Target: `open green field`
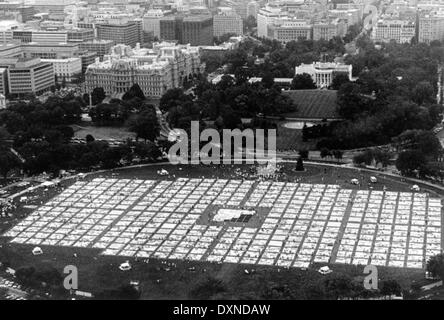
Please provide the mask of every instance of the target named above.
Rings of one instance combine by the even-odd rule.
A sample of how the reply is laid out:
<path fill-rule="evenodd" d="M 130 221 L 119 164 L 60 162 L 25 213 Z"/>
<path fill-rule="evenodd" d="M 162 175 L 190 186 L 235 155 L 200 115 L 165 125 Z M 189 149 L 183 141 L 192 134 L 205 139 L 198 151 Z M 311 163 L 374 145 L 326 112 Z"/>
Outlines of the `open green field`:
<path fill-rule="evenodd" d="M 317 269 L 322 265 L 315 265 L 307 270 L 259 266 L 236 264 L 221 264 L 204 262 L 148 260 L 130 260 L 132 270 L 124 272 L 117 268 L 125 259 L 114 257 L 98 255 L 98 251 L 89 249 L 50 247 L 42 247 L 44 254 L 40 256 L 33 256 L 31 252 L 32 246 L 17 245 L 13 247 L 1 241 L 0 261 L 11 261 L 14 267 L 18 265 L 25 266 L 33 266 L 38 270 L 54 268 L 61 272 L 66 265 L 74 265 L 78 267 L 79 275 L 79 290 L 95 293 L 107 289 L 112 289 L 128 284 L 132 281 L 140 281 L 141 299 L 165 299 L 169 300 L 190 299 L 314 299 L 320 298 L 314 289 L 321 286 L 323 280 L 335 277 L 339 274 L 346 274 L 359 283 L 363 281 L 363 267 L 351 265 L 330 265 L 333 273 L 325 276 L 318 273 Z M 424 272 L 417 270 L 380 267 L 378 271 L 380 280 L 392 279 L 401 284 L 404 289 L 409 290 L 412 283 L 424 283 Z M 202 289 L 202 291 L 196 290 L 209 279 L 221 280 L 223 288 L 216 293 Z M 244 270 L 248 270 L 251 274 L 246 274 Z M 54 295 L 59 298 L 64 295 Z"/>
<path fill-rule="evenodd" d="M 294 90 L 284 91 L 283 94 L 288 95 L 294 102 L 297 106 L 297 111 L 284 114 L 285 117 L 315 119 L 338 119 L 339 117 L 336 112 L 336 104 L 337 92 L 334 90 Z"/>
<path fill-rule="evenodd" d="M 294 150 L 298 151 L 303 149 L 310 150 L 315 150 L 317 141 L 318 140 L 312 139 L 309 141 L 304 142 L 302 139 L 302 130 L 296 129 L 288 128 L 284 126 L 288 121 L 278 121 L 278 132 L 276 142 L 277 146 L 276 146 L 278 150 Z"/>

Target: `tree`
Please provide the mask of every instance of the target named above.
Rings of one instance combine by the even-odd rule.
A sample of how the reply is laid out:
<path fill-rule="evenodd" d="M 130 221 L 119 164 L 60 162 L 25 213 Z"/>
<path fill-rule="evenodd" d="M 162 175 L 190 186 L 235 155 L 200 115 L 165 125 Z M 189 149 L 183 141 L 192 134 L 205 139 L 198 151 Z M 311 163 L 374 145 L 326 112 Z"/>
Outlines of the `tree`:
<path fill-rule="evenodd" d="M 146 109 L 137 115 L 132 119 L 129 120 L 129 130 L 136 133 L 136 139 L 141 138 L 145 140 L 149 140 L 154 142 L 158 136 L 160 132 L 160 128 L 155 110 L 153 109 Z"/>
<path fill-rule="evenodd" d="M 248 55 L 246 51 L 240 48 L 236 49 L 238 50 L 232 50 L 225 54 L 225 60 L 224 62 L 229 65 L 228 71 L 229 73 L 233 73 L 234 74 L 236 69 L 242 67 L 247 63 Z"/>
<path fill-rule="evenodd" d="M 393 280 L 386 280 L 382 282 L 381 291 L 380 291 L 382 295 L 387 296 L 395 295 L 398 296 L 400 295 L 402 290 L 400 285 L 397 281 Z"/>
<path fill-rule="evenodd" d="M 320 150 L 320 154 L 321 158 L 330 157 L 332 156 L 331 152 L 327 148 L 323 148 Z"/>
<path fill-rule="evenodd" d="M 192 299 L 211 299 L 211 297 L 219 293 L 226 291 L 226 289 L 224 283 L 220 280 L 213 277 L 209 277 L 196 284 L 191 290 L 189 294 Z"/>
<path fill-rule="evenodd" d="M 14 134 L 19 131 L 25 130 L 25 129 L 27 125 L 25 117 L 21 114 L 17 112 L 10 110 L 4 110 L 0 112 L 0 124 L 4 124 L 4 129 L 8 131 L 9 133 Z"/>
<path fill-rule="evenodd" d="M 129 90 L 123 95 L 122 100 L 127 101 L 125 100 L 130 100 L 134 98 L 138 98 L 142 100 L 145 100 L 146 98 L 143 92 L 140 87 L 136 82 L 135 84 L 133 84 Z"/>
<path fill-rule="evenodd" d="M 239 115 L 232 110 L 228 110 L 224 113 L 223 118 L 224 129 L 232 129 L 241 128 L 242 124 L 242 121 Z"/>
<path fill-rule="evenodd" d="M 133 144 L 134 148 L 134 151 L 135 155 L 136 155 L 142 159 L 145 159 L 154 160 L 161 156 L 161 153 L 159 149 L 156 145 L 148 143 L 141 143 L 137 142 Z"/>
<path fill-rule="evenodd" d="M 315 89 L 317 88 L 311 76 L 312 75 L 310 75 L 306 73 L 302 73 L 304 74 L 299 74 L 294 77 L 291 84 L 291 89 L 294 90 L 311 89 Z"/>
<path fill-rule="evenodd" d="M 309 155 L 309 150 L 305 149 L 301 149 L 300 151 L 299 149 L 299 156 L 303 159 L 308 159 Z"/>
<path fill-rule="evenodd" d="M 257 22 L 254 16 L 250 15 L 244 20 L 243 27 L 244 25 L 244 32 L 252 32 L 253 28 L 255 28 L 257 26 Z"/>
<path fill-rule="evenodd" d="M 435 91 L 433 87 L 429 82 L 425 81 L 421 81 L 421 82 L 417 84 L 413 90 L 413 98 L 412 96 L 413 101 L 417 103 L 418 105 L 422 105 L 424 103 L 431 103 L 435 102 L 434 95 Z"/>
<path fill-rule="evenodd" d="M 115 289 L 109 289 L 103 290 L 103 291 L 96 294 L 97 299 L 110 300 L 136 300 L 140 298 L 140 294 L 141 294 L 133 285 L 127 284 L 128 285 L 123 285 Z"/>
<path fill-rule="evenodd" d="M 122 151 L 117 148 L 110 148 L 108 147 L 101 153 L 100 158 L 101 156 L 102 167 L 105 169 L 110 169 L 114 168 L 118 166 L 123 156 L 121 152 Z"/>
<path fill-rule="evenodd" d="M 304 167 L 302 157 L 298 157 L 298 158 L 296 166 L 296 171 L 304 171 Z"/>
<path fill-rule="evenodd" d="M 432 276 L 441 278 L 441 280 L 444 280 L 444 254 L 437 254 L 437 255 L 430 257 L 430 258 L 427 262 L 426 270 L 431 273 Z"/>
<path fill-rule="evenodd" d="M 7 144 L 7 140 L 10 139 L 11 135 L 9 133 L 6 129 L 5 127 L 0 126 L 0 150 L 6 148 Z"/>
<path fill-rule="evenodd" d="M 332 154 L 337 161 L 339 162 L 339 160 L 341 160 L 343 156 L 343 152 L 340 150 L 334 150 L 333 149 Z"/>
<path fill-rule="evenodd" d="M 417 150 L 409 150 L 401 152 L 398 156 L 398 158 L 396 161 L 396 167 L 401 173 L 401 174 L 409 176 L 414 174 L 415 171 L 419 171 L 423 167 L 426 162 L 426 159 L 423 153 Z"/>
<path fill-rule="evenodd" d="M 24 284 L 28 284 L 32 282 L 32 277 L 35 273 L 35 268 L 30 266 L 23 266 L 25 267 L 21 267 L 16 270 L 15 276 L 17 280 Z"/>
<path fill-rule="evenodd" d="M 99 88 L 94 88 L 91 94 L 92 102 L 93 105 L 96 105 L 100 103 L 105 99 L 106 95 L 104 89 L 101 87 L 97 87 Z"/>
<path fill-rule="evenodd" d="M 183 105 L 187 102 L 191 102 L 192 101 L 192 97 L 184 93 L 183 89 L 179 88 L 172 88 L 174 89 L 170 89 L 164 93 L 160 100 L 159 105 L 160 109 L 164 112 L 168 112 L 172 108 Z"/>
<path fill-rule="evenodd" d="M 391 157 L 391 153 L 386 151 L 382 151 L 382 150 L 377 149 L 373 151 L 373 155 L 375 162 L 376 165 L 381 164 L 383 168 L 386 168 L 390 161 Z"/>
<path fill-rule="evenodd" d="M 86 143 L 90 143 L 95 141 L 95 139 L 91 134 L 87 134 L 89 135 L 86 135 L 85 139 L 86 141 Z"/>
<path fill-rule="evenodd" d="M 1 149 L 0 150 L 0 173 L 6 181 L 8 173 L 12 170 L 19 167 L 20 166 L 20 162 L 14 154 L 10 151 L 5 148 Z"/>
<path fill-rule="evenodd" d="M 273 75 L 269 72 L 268 72 L 263 75 L 261 82 L 264 86 L 265 88 L 270 89 L 274 84 L 274 79 Z"/>
<path fill-rule="evenodd" d="M 236 33 L 226 33 L 218 37 L 214 37 L 214 42 L 216 45 L 220 45 L 221 44 L 228 41 L 230 38 L 237 35 Z"/>
<path fill-rule="evenodd" d="M 325 291 L 327 295 L 334 299 L 342 298 L 351 296 L 353 292 L 352 280 L 349 276 L 342 274 L 331 274 L 324 282 L 325 287 Z"/>
<path fill-rule="evenodd" d="M 356 165 L 363 165 L 363 164 L 367 165 L 371 165 L 371 164 L 373 160 L 374 159 L 372 150 L 366 150 L 366 151 L 356 154 L 353 158 L 353 163 Z"/>
<path fill-rule="evenodd" d="M 332 82 L 330 86 L 330 89 L 337 90 L 344 84 L 350 82 L 348 75 L 344 73 L 339 73 L 335 75 L 334 76 Z"/>
<path fill-rule="evenodd" d="M 360 85 L 350 82 L 348 82 L 341 85 L 338 90 L 337 99 L 338 106 L 337 110 L 340 116 L 346 119 L 352 119 L 356 118 L 359 114 L 368 109 L 368 102 L 362 94 L 362 89 Z"/>
<path fill-rule="evenodd" d="M 352 41 L 358 36 L 361 31 L 361 27 L 359 24 L 350 25 L 345 36 L 344 35 L 344 40 L 347 44 L 348 43 Z"/>

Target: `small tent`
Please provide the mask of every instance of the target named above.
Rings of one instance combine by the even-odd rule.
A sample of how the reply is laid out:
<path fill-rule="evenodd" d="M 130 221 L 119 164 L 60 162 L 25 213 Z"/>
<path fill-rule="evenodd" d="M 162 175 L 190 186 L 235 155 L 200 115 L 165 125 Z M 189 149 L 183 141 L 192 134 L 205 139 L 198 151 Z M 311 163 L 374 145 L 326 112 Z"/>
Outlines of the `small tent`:
<path fill-rule="evenodd" d="M 41 248 L 40 247 L 36 247 L 32 250 L 32 254 L 35 255 L 39 255 L 43 254 L 43 252 Z"/>
<path fill-rule="evenodd" d="M 130 266 L 129 261 L 127 261 L 123 263 L 119 266 L 119 269 L 122 271 L 127 271 L 131 270 L 131 264 Z"/>
<path fill-rule="evenodd" d="M 328 266 L 324 266 L 322 267 L 317 271 L 321 274 L 325 275 L 333 272 Z"/>

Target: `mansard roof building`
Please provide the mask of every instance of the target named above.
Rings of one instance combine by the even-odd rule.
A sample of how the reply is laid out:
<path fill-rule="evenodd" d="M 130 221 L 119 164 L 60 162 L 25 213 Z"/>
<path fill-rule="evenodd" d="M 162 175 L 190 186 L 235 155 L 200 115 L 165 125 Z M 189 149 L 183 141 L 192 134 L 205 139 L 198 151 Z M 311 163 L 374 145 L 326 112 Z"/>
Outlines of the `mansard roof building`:
<path fill-rule="evenodd" d="M 129 90 L 133 84 L 137 83 L 147 97 L 160 97 L 169 89 L 182 86 L 184 80 L 202 72 L 203 68 L 200 61 L 200 57 L 199 48 L 188 45 L 176 45 L 175 43 L 163 42 L 154 44 L 152 49 L 142 48 L 138 45 L 134 48 L 120 44 L 112 47 L 109 54 L 104 56 L 104 62 L 97 61 L 88 67 L 85 75 L 87 88 L 90 91 L 97 87 L 102 87 L 107 94 L 115 94 L 123 93 Z"/>

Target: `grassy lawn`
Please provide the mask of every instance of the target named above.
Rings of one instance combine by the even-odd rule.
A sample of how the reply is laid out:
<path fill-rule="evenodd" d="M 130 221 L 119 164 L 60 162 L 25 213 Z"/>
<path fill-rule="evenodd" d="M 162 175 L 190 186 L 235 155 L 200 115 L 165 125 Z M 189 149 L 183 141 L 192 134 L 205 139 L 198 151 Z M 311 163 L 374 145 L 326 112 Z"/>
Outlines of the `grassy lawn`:
<path fill-rule="evenodd" d="M 313 139 L 307 142 L 302 141 L 302 130 L 296 129 L 288 128 L 284 126 L 287 121 L 283 122 L 278 122 L 278 127 L 277 142 L 276 140 L 278 150 L 295 150 L 297 151 L 303 149 L 311 150 L 315 150 L 317 141 Z"/>
<path fill-rule="evenodd" d="M 123 141 L 129 138 L 134 139 L 136 135 L 132 132 L 127 131 L 127 129 L 122 127 L 99 127 L 87 125 L 73 125 L 74 133 L 75 138 L 85 139 L 88 134 L 90 134 L 97 140 L 109 140 L 111 139 L 116 140 Z"/>
<path fill-rule="evenodd" d="M 298 110 L 297 111 L 284 114 L 285 117 L 302 118 L 312 118 L 321 119 L 325 118 L 334 119 L 339 118 L 336 112 L 336 100 L 337 94 L 335 90 L 318 90 L 294 90 L 284 91 L 283 93 L 289 96 L 297 106 Z"/>
<path fill-rule="evenodd" d="M 133 270 L 122 272 L 117 267 L 128 258 L 101 256 L 99 251 L 94 249 L 41 246 L 44 253 L 39 256 L 33 256 L 31 252 L 33 246 L 8 243 L 8 238 L 0 238 L 0 261 L 9 262 L 12 268 L 31 266 L 37 268 L 55 267 L 62 275 L 65 265 L 76 265 L 79 271 L 79 289 L 96 293 L 106 289 L 113 289 L 121 285 L 127 284 L 131 281 L 139 281 L 143 299 L 185 299 L 194 298 L 191 294 L 193 288 L 210 277 L 221 280 L 224 288 L 211 298 L 243 299 L 254 298 L 271 298 L 269 289 L 275 287 L 291 287 L 293 298 L 304 299 L 309 298 L 305 289 L 316 285 L 325 278 L 340 273 L 348 274 L 358 281 L 362 281 L 362 267 L 336 264 L 330 266 L 334 271 L 332 275 L 322 276 L 317 271 L 320 265 L 315 265 L 307 270 L 260 266 L 211 263 L 207 262 L 169 261 L 151 259 L 144 261 L 133 258 L 129 259 Z M 162 165 L 153 167 L 116 170 L 87 176 L 88 180 L 98 177 L 109 178 L 166 179 L 170 180 L 178 177 L 201 178 L 215 178 L 254 179 L 255 166 L 245 165 L 195 166 L 178 166 Z M 278 180 L 285 181 L 297 181 L 303 183 L 317 183 L 338 184 L 344 188 L 366 188 L 370 174 L 357 172 L 346 168 L 335 168 L 306 165 L 306 172 L 294 172 L 295 163 L 287 163 L 282 166 Z M 407 291 L 413 281 L 421 281 L 424 277 L 423 271 L 419 270 L 388 268 L 379 268 L 379 279 L 396 279 Z M 55 196 L 74 181 L 65 181 L 61 187 L 32 192 L 35 198 L 26 205 L 39 205 Z M 18 203 L 18 208 L 10 218 L 0 218 L 0 233 L 4 232 L 32 211 Z M 385 184 L 388 190 L 409 191 L 410 184 L 378 177 L 379 182 L 371 187 L 381 190 Z M 359 178 L 362 187 L 350 185 L 350 178 Z M 168 170 L 169 176 L 159 176 L 156 171 L 162 168 Z M 246 274 L 244 270 L 256 269 L 255 273 Z"/>

